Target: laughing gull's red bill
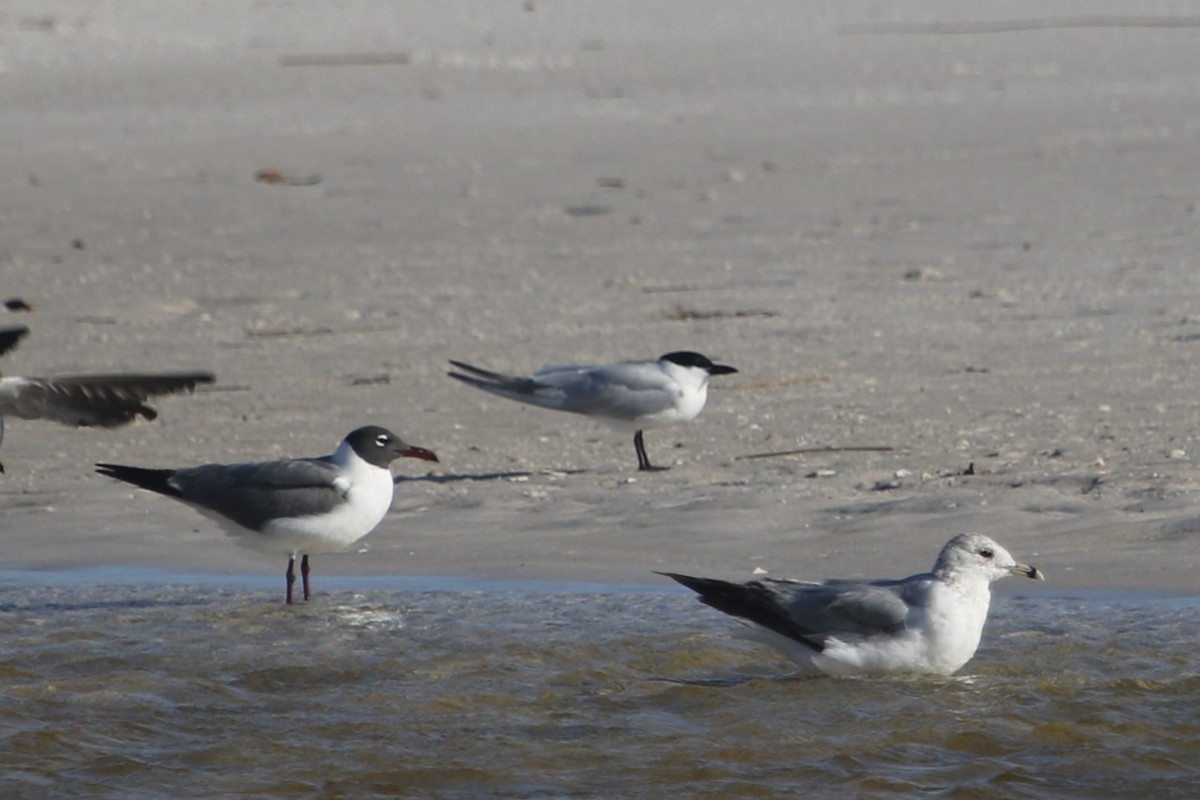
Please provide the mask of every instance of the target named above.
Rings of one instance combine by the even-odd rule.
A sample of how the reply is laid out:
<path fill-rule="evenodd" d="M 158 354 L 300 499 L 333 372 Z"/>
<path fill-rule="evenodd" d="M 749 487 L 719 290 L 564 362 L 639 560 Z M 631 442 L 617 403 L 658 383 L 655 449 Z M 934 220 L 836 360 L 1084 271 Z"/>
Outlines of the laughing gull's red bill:
<path fill-rule="evenodd" d="M 700 602 L 751 623 L 743 637 L 768 644 L 809 671 L 838 676 L 886 672 L 925 673 L 951 675 L 971 660 L 979 643 L 990 604 L 990 583 L 1014 573 L 1042 581 L 1045 576 L 1036 568 L 1016 562 L 1006 550 L 987 536 L 968 533 L 955 536 L 943 547 L 931 571 L 896 580 L 858 581 L 854 580 L 804 581 L 768 579 L 739 583 L 660 572 L 698 593 Z"/>
<path fill-rule="evenodd" d="M 29 420 L 44 419 L 71 426 L 94 426 L 111 428 L 128 424 L 138 417 L 150 420 L 157 418 L 157 411 L 144 403 L 152 397 L 193 391 L 198 384 L 208 384 L 214 381 L 213 373 L 205 371 L 185 372 L 95 374 L 43 378 L 11 376 L 0 377 L 0 442 L 3 441 L 5 415 Z M 0 355 L 12 350 L 29 331 L 25 326 L 0 329 Z"/>
<path fill-rule="evenodd" d="M 715 363 L 697 352 L 680 351 L 665 354 L 656 360 L 599 365 L 544 366 L 536 370 L 532 377 L 519 377 L 489 371 L 463 362 L 451 360 L 452 365 L 471 375 L 450 371 L 449 376 L 471 386 L 517 402 L 594 417 L 621 429 L 635 431 L 634 442 L 640 471 L 667 469 L 651 465 L 645 450 L 642 430 L 692 421 L 706 404 L 708 383 L 710 376 L 737 373 L 734 367 Z"/>
<path fill-rule="evenodd" d="M 365 426 L 348 434 L 333 454 L 321 457 L 226 465 L 213 464 L 181 469 L 153 469 L 98 463 L 96 472 L 187 503 L 249 547 L 269 554 L 288 554 L 286 603 L 292 603 L 296 554 L 301 554 L 304 600 L 310 599 L 309 554 L 340 551 L 372 532 L 390 508 L 395 482 L 388 466 L 400 456 L 438 462 L 437 456 L 429 450 L 406 443 L 399 436 L 380 426 Z"/>

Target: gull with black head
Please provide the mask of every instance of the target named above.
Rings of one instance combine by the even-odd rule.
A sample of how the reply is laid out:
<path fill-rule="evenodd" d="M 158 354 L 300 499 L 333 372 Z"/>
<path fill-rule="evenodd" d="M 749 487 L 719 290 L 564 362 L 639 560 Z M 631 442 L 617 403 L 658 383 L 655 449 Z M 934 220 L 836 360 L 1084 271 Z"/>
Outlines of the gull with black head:
<path fill-rule="evenodd" d="M 738 372 L 734 367 L 715 363 L 702 354 L 688 351 L 666 353 L 656 360 L 597 365 L 542 366 L 530 378 L 497 373 L 454 360 L 449 362 L 463 372 L 449 372 L 450 377 L 492 394 L 526 404 L 593 417 L 620 429 L 633 431 L 639 471 L 668 469 L 652 465 L 646 453 L 643 431 L 648 428 L 662 427 L 690 421 L 698 416 L 706 402 L 709 377 Z"/>
<path fill-rule="evenodd" d="M 367 535 L 377 526 L 391 506 L 395 482 L 389 467 L 395 459 L 405 457 L 437 462 L 437 456 L 429 450 L 406 443 L 399 436 L 380 426 L 365 426 L 348 434 L 333 454 L 319 457 L 232 464 L 212 464 L 180 469 L 152 469 L 97 463 L 97 472 L 186 503 L 215 522 L 244 545 L 260 552 L 288 555 L 286 603 L 292 603 L 296 554 L 301 554 L 304 600 L 311 599 L 309 555 L 340 551 Z"/>
<path fill-rule="evenodd" d="M 869 673 L 898 672 L 950 675 L 965 665 L 973 656 L 980 642 L 990 603 L 990 583 L 1012 574 L 1043 581 L 1044 577 L 1038 569 L 1015 561 L 1008 551 L 983 534 L 967 533 L 953 537 L 942 549 L 931 571 L 896 580 L 830 580 L 818 582 L 768 579 L 739 583 L 660 572 L 698 593 L 700 602 L 749 623 L 743 637 L 770 645 L 810 672 L 841 676 Z"/>

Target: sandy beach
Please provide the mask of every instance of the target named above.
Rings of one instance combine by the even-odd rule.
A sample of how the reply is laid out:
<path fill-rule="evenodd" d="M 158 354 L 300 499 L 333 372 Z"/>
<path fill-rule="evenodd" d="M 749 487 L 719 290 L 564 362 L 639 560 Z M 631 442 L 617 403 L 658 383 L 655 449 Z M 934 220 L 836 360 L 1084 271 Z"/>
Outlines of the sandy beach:
<path fill-rule="evenodd" d="M 219 382 L 189 397 L 161 399 L 159 420 L 109 432 L 9 419 L 0 456 L 0 567 L 159 566 L 194 573 L 274 573 L 285 565 L 239 547 L 192 510 L 93 474 L 93 462 L 170 466 L 329 453 L 352 427 L 384 424 L 442 457 L 437 470 L 401 462 L 394 510 L 357 552 L 317 557 L 319 575 L 411 575 L 651 583 L 662 568 L 739 578 L 759 567 L 780 576 L 902 575 L 923 570 L 953 533 L 979 530 L 1047 574 L 1047 587 L 1197 592 L 1200 273 L 1194 262 L 1200 189 L 1200 22 L 1166 3 L 1142 4 L 1135 19 L 1118 3 L 1069 3 L 1048 19 L 1042 5 L 1024 1 L 981 9 L 931 0 L 889 10 L 864 2 L 558 2 L 190 4 L 13 1 L 0 8 L 1 295 L 31 302 L 32 313 L 0 313 L 0 325 L 29 325 L 32 334 L 0 364 L 6 375 L 211 368 Z M 638 475 L 630 438 L 586 419 L 514 405 L 446 378 L 449 358 L 522 374 L 541 364 L 652 358 L 678 348 L 699 351 L 740 371 L 713 381 L 705 413 L 687 426 L 646 433 L 650 456 L 672 470 Z"/>

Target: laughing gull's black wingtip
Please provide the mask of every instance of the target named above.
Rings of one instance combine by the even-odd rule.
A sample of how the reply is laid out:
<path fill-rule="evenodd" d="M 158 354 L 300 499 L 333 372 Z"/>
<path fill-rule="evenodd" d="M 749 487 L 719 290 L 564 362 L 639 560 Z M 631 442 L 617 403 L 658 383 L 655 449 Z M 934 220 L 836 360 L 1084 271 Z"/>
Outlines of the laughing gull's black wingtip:
<path fill-rule="evenodd" d="M 169 482 L 175 471 L 171 469 L 151 469 L 104 463 L 95 463 L 96 473 L 131 484 L 140 488 L 176 498 L 182 497 L 182 493 Z"/>

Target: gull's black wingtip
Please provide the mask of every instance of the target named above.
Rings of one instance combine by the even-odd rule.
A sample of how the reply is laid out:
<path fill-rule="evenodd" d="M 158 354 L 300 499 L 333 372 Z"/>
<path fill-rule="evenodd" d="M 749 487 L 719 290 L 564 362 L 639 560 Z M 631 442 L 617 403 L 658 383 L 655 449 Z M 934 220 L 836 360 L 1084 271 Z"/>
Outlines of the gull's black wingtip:
<path fill-rule="evenodd" d="M 653 571 L 654 574 L 669 578 L 686 587 L 698 591 L 697 587 L 704 579 L 697 578 L 683 574 L 664 571 Z"/>
<path fill-rule="evenodd" d="M 740 588 L 742 584 L 737 584 L 717 579 L 691 576 L 678 573 L 659 571 L 654 571 L 655 574 L 669 578 L 701 595 L 701 600 L 706 602 L 705 595 L 714 591 L 732 588 Z"/>
<path fill-rule="evenodd" d="M 174 474 L 174 470 L 168 469 L 151 469 L 106 463 L 95 463 L 96 473 L 157 493 L 178 498 L 182 497 L 182 493 L 170 483 L 170 479 Z"/>
<path fill-rule="evenodd" d="M 825 646 L 818 640 L 813 638 L 814 631 L 810 631 L 794 620 L 767 586 L 760 582 L 738 583 L 718 579 L 697 577 L 667 572 L 655 572 L 672 579 L 697 593 L 699 602 L 731 616 L 746 620 L 796 641 L 817 652 L 821 652 Z"/>

